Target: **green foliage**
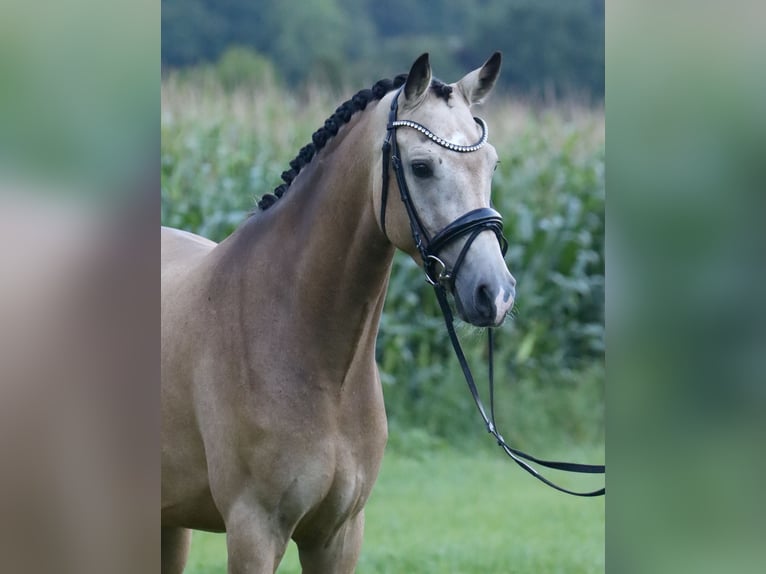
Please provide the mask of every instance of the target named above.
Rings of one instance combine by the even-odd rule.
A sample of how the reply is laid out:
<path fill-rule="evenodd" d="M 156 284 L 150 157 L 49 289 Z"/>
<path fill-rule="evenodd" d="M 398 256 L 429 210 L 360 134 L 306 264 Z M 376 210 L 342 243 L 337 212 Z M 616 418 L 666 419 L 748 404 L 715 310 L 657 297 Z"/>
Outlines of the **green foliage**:
<path fill-rule="evenodd" d="M 380 476 L 365 510 L 365 537 L 357 569 L 359 574 L 431 574 L 439 572 L 540 574 L 563 572 L 570 574 L 593 574 L 604 571 L 605 499 L 579 499 L 556 494 L 503 458 L 460 454 L 453 451 L 443 451 L 414 459 L 389 450 L 384 459 Z M 226 552 L 224 535 L 194 532 L 187 570 L 189 574 L 211 574 L 225 571 Z M 284 574 L 301 572 L 295 545 L 291 543 L 277 573 Z M 599 479 L 578 482 L 583 489 L 601 484 Z M 598 457 L 592 453 L 582 453 L 587 461 Z"/>
<path fill-rule="evenodd" d="M 516 90 L 532 94 L 556 97 L 567 93 L 585 91 L 599 98 L 604 92 L 604 1 L 579 0 L 489 0 L 483 10 L 479 10 L 471 21 L 469 40 L 463 54 L 462 63 L 469 66 L 493 49 L 502 49 L 507 57 L 504 64 L 504 80 Z"/>
<path fill-rule="evenodd" d="M 176 68 L 216 61 L 228 46 L 247 46 L 270 59 L 281 76 L 294 86 L 305 81 L 322 81 L 334 86 L 373 82 L 378 78 L 371 75 L 376 69 L 381 76 L 403 72 L 401 62 L 410 62 L 423 51 L 429 51 L 440 73 L 446 77 L 478 66 L 495 50 L 502 50 L 506 58 L 506 71 L 499 80 L 514 91 L 554 97 L 570 93 L 583 93 L 601 100 L 604 92 L 604 0 L 486 0 L 473 4 L 458 0 L 432 0 L 428 2 L 364 0 L 259 0 L 162 0 L 162 60 L 164 68 Z"/>
<path fill-rule="evenodd" d="M 274 84 L 277 79 L 277 75 L 270 61 L 252 50 L 238 45 L 227 49 L 221 56 L 216 66 L 217 76 L 223 88 L 229 91 L 239 87 L 256 87 L 263 84 Z"/>
<path fill-rule="evenodd" d="M 504 215 L 510 247 L 506 260 L 518 281 L 516 311 L 501 329 L 496 329 L 496 371 L 499 421 L 505 436 L 523 448 L 561 448 L 603 441 L 604 355 L 604 151 L 603 112 L 564 107 L 540 111 L 510 101 L 499 101 L 479 113 L 488 120 L 491 140 L 501 159 L 493 184 L 493 204 Z M 279 174 L 340 101 L 335 95 L 313 88 L 296 96 L 272 86 L 228 94 L 212 85 L 189 85 L 172 76 L 163 83 L 162 148 L 162 222 L 221 240 L 243 220 L 257 198 L 280 182 Z M 435 298 L 414 261 L 400 253 L 395 260 L 378 340 L 378 359 L 394 443 L 475 445 L 478 439 L 492 445 L 483 435 L 483 429 L 450 346 Z M 478 381 L 486 380 L 486 339 L 475 329 L 463 324 L 458 328 Z"/>
<path fill-rule="evenodd" d="M 222 90 L 228 93 L 241 89 L 245 91 L 257 89 L 261 91 L 268 91 L 274 89 L 282 84 L 282 78 L 275 69 L 271 61 L 250 48 L 242 46 L 232 46 L 222 53 L 216 62 L 181 69 L 167 74 L 175 80 L 190 84 L 202 89 L 210 91 Z"/>

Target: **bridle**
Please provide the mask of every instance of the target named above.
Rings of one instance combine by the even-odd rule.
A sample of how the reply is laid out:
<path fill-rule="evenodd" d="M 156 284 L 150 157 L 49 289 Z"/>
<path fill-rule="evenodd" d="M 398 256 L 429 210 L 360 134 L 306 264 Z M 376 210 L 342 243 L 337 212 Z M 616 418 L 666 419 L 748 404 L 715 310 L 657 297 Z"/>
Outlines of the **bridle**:
<path fill-rule="evenodd" d="M 488 417 L 454 327 L 454 318 L 447 297 L 447 291 L 454 286 L 455 278 L 470 247 L 478 235 L 484 231 L 492 231 L 498 239 L 502 253 L 506 253 L 508 243 L 503 234 L 503 218 L 498 212 L 490 208 L 479 208 L 460 216 L 432 237 L 424 227 L 415 207 L 406 181 L 394 130 L 401 127 L 415 129 L 442 147 L 460 153 L 470 153 L 483 147 L 488 138 L 488 130 L 485 122 L 477 117 L 473 117 L 483 132 L 476 144 L 466 146 L 451 143 L 436 135 L 423 125 L 409 120 L 397 120 L 398 100 L 403 86 L 395 94 L 390 108 L 386 137 L 382 147 L 383 163 L 380 221 L 382 230 L 386 233 L 386 212 L 389 178 L 389 165 L 393 167 L 399 190 L 409 221 L 413 238 L 423 263 L 426 279 L 433 287 L 443 315 L 449 336 L 473 399 L 489 433 L 493 436 L 503 451 L 525 470 L 544 483 L 559 491 L 576 496 L 593 497 L 605 494 L 605 487 L 591 492 L 577 492 L 559 486 L 540 474 L 529 462 L 553 469 L 576 473 L 605 474 L 605 465 L 592 465 L 542 460 L 509 446 L 498 430 L 495 421 L 494 397 L 493 330 L 488 328 L 488 344 L 490 413 Z M 439 255 L 444 248 L 455 240 L 464 236 L 468 236 L 452 268 L 448 268 Z"/>
<path fill-rule="evenodd" d="M 432 237 L 424 227 L 415 207 L 406 181 L 395 135 L 396 128 L 405 127 L 415 129 L 439 145 L 455 152 L 468 153 L 480 149 L 487 142 L 488 134 L 486 123 L 481 118 L 473 118 L 482 130 L 482 135 L 475 144 L 466 146 L 451 143 L 436 135 L 423 125 L 409 120 L 397 121 L 398 98 L 403 88 L 400 88 L 393 98 L 389 115 L 386 138 L 383 144 L 383 176 L 380 219 L 383 232 L 386 233 L 386 209 L 387 205 L 389 160 L 392 164 L 402 200 L 408 216 L 414 241 L 423 262 L 427 281 L 435 287 L 439 285 L 450 287 L 472 243 L 480 233 L 486 230 L 493 231 L 499 242 L 504 255 L 509 245 L 502 232 L 503 228 L 502 216 L 492 208 L 481 208 L 473 210 L 456 219 Z M 451 270 L 446 265 L 438 255 L 448 245 L 464 235 L 468 237 Z"/>

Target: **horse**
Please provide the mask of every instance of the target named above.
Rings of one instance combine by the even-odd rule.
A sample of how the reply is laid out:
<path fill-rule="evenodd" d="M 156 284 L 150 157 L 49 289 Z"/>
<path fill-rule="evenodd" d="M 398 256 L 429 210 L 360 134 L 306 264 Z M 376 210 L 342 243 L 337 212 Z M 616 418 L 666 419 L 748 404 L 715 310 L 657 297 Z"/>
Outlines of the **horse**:
<path fill-rule="evenodd" d="M 408 74 L 379 82 L 342 104 L 283 173 L 285 183 L 259 201 L 258 208 L 228 237 L 219 244 L 185 231 L 163 228 L 161 253 L 162 573 L 182 573 L 187 558 L 193 529 L 226 533 L 229 574 L 275 572 L 291 538 L 296 543 L 303 573 L 353 573 L 361 550 L 365 506 L 378 474 L 388 436 L 382 389 L 375 359 L 375 342 L 395 250 L 403 250 L 424 268 L 430 281 L 445 281 L 461 319 L 476 326 L 499 326 L 514 304 L 515 280 L 508 269 L 498 237 L 499 215 L 490 208 L 491 177 L 498 161 L 497 151 L 487 141 L 487 125 L 469 111 L 491 93 L 501 69 L 500 52 L 452 85 L 433 78 L 428 53 L 416 59 Z M 400 201 L 387 191 L 394 177 L 400 189 Z M 439 243 L 439 249 L 425 252 L 423 245 Z"/>

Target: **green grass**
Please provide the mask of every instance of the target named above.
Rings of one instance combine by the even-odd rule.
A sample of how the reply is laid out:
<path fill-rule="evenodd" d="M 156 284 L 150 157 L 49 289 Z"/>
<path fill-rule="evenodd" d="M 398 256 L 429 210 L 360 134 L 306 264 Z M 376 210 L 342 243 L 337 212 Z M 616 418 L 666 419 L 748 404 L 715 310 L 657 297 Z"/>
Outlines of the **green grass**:
<path fill-rule="evenodd" d="M 536 481 L 499 452 L 466 454 L 453 450 L 442 450 L 419 457 L 410 457 L 387 451 L 378 481 L 366 508 L 365 540 L 357 569 L 358 574 L 479 573 L 590 574 L 604 571 L 604 499 L 581 499 L 558 493 Z M 225 536 L 195 532 L 186 572 L 192 574 L 222 573 L 226 571 Z M 292 542 L 278 572 L 284 574 L 301 572 L 296 549 Z M 600 478 L 576 482 L 579 487 L 599 486 Z M 595 460 L 599 453 L 590 452 L 582 460 Z"/>

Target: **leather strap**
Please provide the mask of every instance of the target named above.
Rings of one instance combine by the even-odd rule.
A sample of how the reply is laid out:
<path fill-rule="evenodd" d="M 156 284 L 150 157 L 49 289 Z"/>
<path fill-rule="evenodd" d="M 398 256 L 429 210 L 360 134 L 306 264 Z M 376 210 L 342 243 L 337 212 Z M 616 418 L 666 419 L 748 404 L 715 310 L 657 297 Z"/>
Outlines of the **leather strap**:
<path fill-rule="evenodd" d="M 605 487 L 594 491 L 584 492 L 575 491 L 559 486 L 542 475 L 530 465 L 525 460 L 553 469 L 576 473 L 595 474 L 605 474 L 605 466 L 543 460 L 508 445 L 496 426 L 494 412 L 494 387 L 493 348 L 492 329 L 488 329 L 489 367 L 489 380 L 491 408 L 491 418 L 488 417 L 469 366 L 454 328 L 454 321 L 445 290 L 442 286 L 436 285 L 434 290 L 445 320 L 445 324 L 454 350 L 470 392 L 489 433 L 496 439 L 497 443 L 518 465 L 540 481 L 557 490 L 571 495 L 583 497 L 593 497 L 605 495 Z"/>
<path fill-rule="evenodd" d="M 440 252 L 442 248 L 455 239 L 463 235 L 466 231 L 478 226 L 489 228 L 493 230 L 502 230 L 503 221 L 501 216 L 498 212 L 491 208 L 480 208 L 471 211 L 461 216 L 446 227 L 434 236 L 429 243 L 429 250 L 435 253 Z"/>

